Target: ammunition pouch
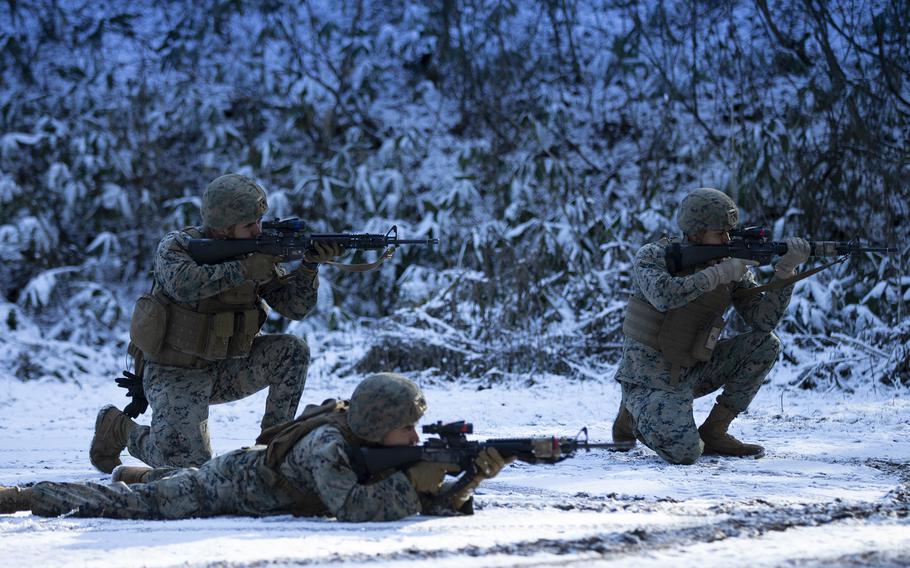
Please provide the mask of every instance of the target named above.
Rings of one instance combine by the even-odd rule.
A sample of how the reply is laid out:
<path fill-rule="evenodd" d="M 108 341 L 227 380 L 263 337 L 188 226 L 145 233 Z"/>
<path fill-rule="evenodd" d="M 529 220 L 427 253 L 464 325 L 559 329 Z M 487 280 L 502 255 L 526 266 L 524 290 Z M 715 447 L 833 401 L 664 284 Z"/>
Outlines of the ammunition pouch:
<path fill-rule="evenodd" d="M 267 316 L 266 308 L 256 294 L 255 284 L 251 281 L 220 294 L 217 298 L 202 300 L 195 309 L 175 302 L 159 291 L 141 295 L 133 311 L 130 329 L 131 340 L 143 353 L 145 358 L 158 364 L 192 368 L 203 368 L 218 360 L 245 357 L 249 355 L 254 340 L 265 321 Z"/>
<path fill-rule="evenodd" d="M 156 354 L 162 351 L 167 328 L 168 305 L 158 295 L 150 294 L 143 294 L 137 301 L 134 308 L 130 326 L 130 336 L 132 344 L 139 348 L 144 354 Z"/>
<path fill-rule="evenodd" d="M 679 369 L 693 366 L 700 362 L 709 361 L 726 322 L 722 316 L 731 303 L 730 289 L 726 286 L 720 286 L 714 290 L 706 293 L 682 307 L 661 313 L 648 303 L 633 296 L 629 300 L 623 324 L 623 333 L 628 337 L 661 352 L 664 357 L 671 365 L 671 379 L 674 384 L 678 378 Z"/>

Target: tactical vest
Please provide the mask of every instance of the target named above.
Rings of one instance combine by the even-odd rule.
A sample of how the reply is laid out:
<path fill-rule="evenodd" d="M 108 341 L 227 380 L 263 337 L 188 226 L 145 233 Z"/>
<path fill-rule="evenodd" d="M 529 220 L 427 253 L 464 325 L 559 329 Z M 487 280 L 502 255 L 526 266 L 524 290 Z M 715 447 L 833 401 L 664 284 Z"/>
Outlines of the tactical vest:
<path fill-rule="evenodd" d="M 178 303 L 165 294 L 156 281 L 151 292 L 143 295 L 137 300 L 132 316 L 130 332 L 131 341 L 142 351 L 145 359 L 164 365 L 192 368 L 203 368 L 218 360 L 248 356 L 254 339 L 267 318 L 267 309 L 259 295 L 257 285 L 252 281 L 245 281 L 238 286 L 220 293 L 216 296 L 200 300 L 194 305 Z M 188 228 L 183 230 L 195 239 L 203 236 L 196 228 Z"/>
<path fill-rule="evenodd" d="M 263 431 L 257 439 L 255 443 L 267 445 L 265 454 L 263 475 L 271 486 L 281 489 L 292 496 L 295 502 L 291 512 L 297 516 L 322 516 L 330 514 L 327 507 L 315 493 L 303 492 L 294 487 L 280 472 L 280 465 L 295 445 L 308 434 L 324 425 L 331 425 L 339 430 L 350 448 L 349 454 L 359 454 L 360 439 L 351 431 L 347 419 L 347 411 L 351 402 L 345 400 L 328 399 L 320 405 L 308 405 L 297 419 L 271 427 Z"/>
<path fill-rule="evenodd" d="M 682 307 L 660 312 L 647 302 L 630 295 L 623 323 L 623 333 L 628 337 L 661 352 L 671 366 L 671 384 L 676 384 L 681 368 L 691 367 L 700 362 L 709 361 L 726 322 L 722 317 L 732 302 L 731 286 L 725 284 L 705 293 Z"/>

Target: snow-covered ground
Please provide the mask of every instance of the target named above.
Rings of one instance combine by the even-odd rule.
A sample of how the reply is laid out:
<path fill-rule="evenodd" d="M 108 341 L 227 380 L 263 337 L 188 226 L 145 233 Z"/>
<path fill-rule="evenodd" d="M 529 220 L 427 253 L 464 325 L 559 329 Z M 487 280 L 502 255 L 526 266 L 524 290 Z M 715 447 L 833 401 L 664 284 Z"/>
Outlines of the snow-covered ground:
<path fill-rule="evenodd" d="M 904 390 L 858 388 L 854 394 L 812 392 L 786 387 L 788 369 L 777 369 L 749 412 L 734 423 L 734 433 L 766 445 L 768 456 L 759 460 L 704 458 L 691 467 L 664 464 L 653 452 L 640 446 L 628 453 L 591 452 L 554 466 L 514 465 L 480 488 L 474 517 L 442 518 L 417 517 L 386 524 L 346 524 L 324 519 L 275 518 L 225 518 L 162 522 L 37 517 L 24 513 L 0 517 L 0 547 L 3 566 L 62 565 L 110 566 L 376 564 L 390 565 L 501 566 L 567 564 L 648 566 L 686 563 L 700 566 L 853 565 L 899 565 L 910 563 L 910 522 L 907 517 L 910 494 L 910 393 Z M 48 380 L 21 382 L 7 375 L 0 376 L 0 485 L 24 484 L 40 480 L 106 480 L 88 463 L 87 448 L 96 411 L 104 404 L 126 400 L 109 377 L 74 384 Z M 464 419 L 473 421 L 477 438 L 546 434 L 574 435 L 581 426 L 588 426 L 594 439 L 607 440 L 620 389 L 609 379 L 579 382 L 559 377 L 536 377 L 531 386 L 519 379 L 496 385 L 441 382 L 428 373 L 415 377 L 425 389 L 430 406 L 426 421 Z M 257 433 L 264 394 L 211 409 L 210 430 L 218 453 L 249 444 Z M 324 343 L 321 356 L 316 357 L 304 398 L 308 402 L 349 394 L 360 377 L 333 377 L 326 370 L 334 355 Z M 707 415 L 712 397 L 697 401 L 697 419 Z"/>

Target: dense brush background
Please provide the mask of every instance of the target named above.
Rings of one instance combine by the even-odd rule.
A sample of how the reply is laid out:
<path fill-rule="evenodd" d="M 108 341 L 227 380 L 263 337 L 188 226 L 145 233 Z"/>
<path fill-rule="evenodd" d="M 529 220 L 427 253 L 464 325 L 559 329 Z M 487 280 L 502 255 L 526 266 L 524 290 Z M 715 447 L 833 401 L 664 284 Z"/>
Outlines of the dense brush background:
<path fill-rule="evenodd" d="M 859 237 L 900 247 L 898 255 L 857 257 L 799 285 L 783 326 L 785 364 L 800 366 L 798 386 L 853 389 L 860 385 L 910 385 L 910 277 L 906 274 L 910 230 L 910 6 L 905 0 L 664 2 L 546 0 L 308 1 L 69 2 L 37 0 L 0 3 L 0 351 L 4 368 L 23 380 L 50 376 L 78 380 L 92 358 L 122 354 L 133 300 L 149 283 L 150 260 L 163 231 L 199 222 L 199 195 L 212 178 L 232 170 L 258 178 L 269 192 L 272 216 L 300 216 L 316 231 L 384 232 L 395 223 L 404 237 L 440 237 L 440 246 L 403 248 L 381 270 L 361 277 L 323 268 L 320 308 L 303 323 L 272 318 L 268 328 L 305 335 L 333 331 L 369 344 L 362 357 L 338 365 L 337 372 L 429 369 L 441 376 L 497 380 L 517 373 L 530 379 L 543 373 L 607 379 L 620 354 L 622 310 L 628 293 L 630 260 L 641 245 L 675 229 L 675 207 L 689 189 L 716 186 L 735 197 L 746 222 L 769 225 L 777 238 L 794 235 L 843 240 Z"/>

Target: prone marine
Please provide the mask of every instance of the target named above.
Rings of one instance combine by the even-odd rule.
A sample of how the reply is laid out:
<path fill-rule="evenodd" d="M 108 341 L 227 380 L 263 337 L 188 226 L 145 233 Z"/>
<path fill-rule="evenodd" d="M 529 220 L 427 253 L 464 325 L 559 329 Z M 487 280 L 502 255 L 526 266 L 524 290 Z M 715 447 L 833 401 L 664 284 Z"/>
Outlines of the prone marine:
<path fill-rule="evenodd" d="M 365 481 L 358 472 L 357 455 L 359 447 L 413 446 L 420 440 L 414 426 L 428 408 L 422 391 L 416 384 L 399 374 L 385 373 L 369 376 L 356 387 L 349 401 L 328 400 L 319 406 L 310 406 L 297 419 L 267 431 L 268 443 L 230 452 L 205 462 L 200 468 L 156 468 L 120 466 L 114 471 L 112 484 L 40 482 L 29 488 L 0 488 L 0 514 L 29 510 L 38 516 L 104 517 L 122 519 L 179 519 L 225 515 L 267 516 L 292 513 L 299 516 L 332 516 L 341 521 L 392 521 L 416 514 L 469 514 L 473 512 L 473 493 L 481 481 L 495 477 L 508 462 L 493 448 L 484 449 L 475 460 L 476 476 L 464 487 L 455 491 L 444 508 L 432 504 L 433 496 L 446 489 L 445 474 L 458 468 L 452 464 L 420 462 L 403 471 L 391 470 Z"/>

